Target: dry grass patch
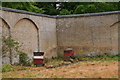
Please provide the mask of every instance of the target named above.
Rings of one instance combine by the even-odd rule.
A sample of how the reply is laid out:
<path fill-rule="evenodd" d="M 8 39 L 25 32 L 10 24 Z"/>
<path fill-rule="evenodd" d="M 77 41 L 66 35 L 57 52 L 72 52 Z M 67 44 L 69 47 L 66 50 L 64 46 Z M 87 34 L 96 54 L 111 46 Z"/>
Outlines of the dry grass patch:
<path fill-rule="evenodd" d="M 93 62 L 88 61 L 84 61 L 82 62 L 76 63 L 66 66 L 59 67 L 50 69 L 46 69 L 45 67 L 28 67 L 24 70 L 18 70 L 10 72 L 7 72 L 3 73 L 3 78 L 118 78 L 118 61 L 91 61 Z M 20 66 L 15 66 L 16 68 Z"/>

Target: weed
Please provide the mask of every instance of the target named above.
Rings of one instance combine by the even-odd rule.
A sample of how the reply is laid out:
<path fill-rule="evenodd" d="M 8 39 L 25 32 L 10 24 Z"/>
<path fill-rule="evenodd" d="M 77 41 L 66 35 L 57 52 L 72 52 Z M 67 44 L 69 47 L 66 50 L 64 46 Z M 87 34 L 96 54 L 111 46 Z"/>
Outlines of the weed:
<path fill-rule="evenodd" d="M 118 78 L 118 75 L 113 75 L 112 78 Z"/>
<path fill-rule="evenodd" d="M 14 70 L 12 65 L 10 64 L 6 64 L 2 66 L 2 72 L 9 72 Z"/>
<path fill-rule="evenodd" d="M 28 55 L 26 53 L 22 52 L 20 52 L 19 57 L 19 64 L 23 65 L 24 66 L 28 66 L 32 65 L 32 63 L 31 59 L 29 59 Z"/>

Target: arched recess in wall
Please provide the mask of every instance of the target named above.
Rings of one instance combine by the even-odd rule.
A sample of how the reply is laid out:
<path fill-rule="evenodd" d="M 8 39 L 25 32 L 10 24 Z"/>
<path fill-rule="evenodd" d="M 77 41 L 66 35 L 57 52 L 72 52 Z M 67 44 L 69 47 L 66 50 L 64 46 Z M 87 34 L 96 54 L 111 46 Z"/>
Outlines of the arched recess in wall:
<path fill-rule="evenodd" d="M 32 57 L 33 52 L 35 51 L 39 51 L 39 30 L 35 23 L 30 19 L 26 18 L 22 18 L 24 19 L 20 19 L 15 25 L 13 29 L 13 33 L 12 36 L 17 42 L 18 40 L 20 44 L 22 44 L 21 48 L 19 49 L 22 51 L 28 54 L 30 58 L 31 57 Z"/>
<path fill-rule="evenodd" d="M 119 38 L 120 32 L 119 34 L 120 28 L 120 21 L 118 21 L 114 23 L 110 26 L 110 32 L 111 30 L 110 34 L 111 32 L 111 45 L 112 51 L 117 51 L 118 49 L 118 44 L 119 40 L 118 42 Z"/>
<path fill-rule="evenodd" d="M 1 17 L 0 21 L 2 25 L 2 36 L 5 37 L 9 37 L 10 35 L 10 27 L 7 22 L 3 19 Z"/>
<path fill-rule="evenodd" d="M 114 23 L 109 27 L 113 27 L 115 25 L 120 23 L 120 21 L 118 21 Z M 118 26 L 119 26 L 119 25 L 118 24 Z"/>
<path fill-rule="evenodd" d="M 2 37 L 6 37 L 4 38 L 10 37 L 10 27 L 7 22 L 3 19 L 1 17 L 0 22 L 0 24 L 3 24 L 1 25 L 2 29 Z M 2 42 L 2 51 L 3 49 L 2 54 L 2 64 L 9 64 L 10 62 L 10 58 L 7 56 L 11 54 L 10 53 L 8 50 L 7 52 L 5 51 L 6 49 L 4 42 Z M 3 56 L 4 56 L 4 57 L 3 58 Z"/>

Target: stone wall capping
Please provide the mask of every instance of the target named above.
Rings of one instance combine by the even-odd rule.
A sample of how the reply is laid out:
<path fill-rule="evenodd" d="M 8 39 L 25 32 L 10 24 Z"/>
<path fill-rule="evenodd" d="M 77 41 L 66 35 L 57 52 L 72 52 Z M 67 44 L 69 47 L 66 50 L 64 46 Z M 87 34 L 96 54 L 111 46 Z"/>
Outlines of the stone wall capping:
<path fill-rule="evenodd" d="M 104 12 L 95 13 L 91 13 L 80 14 L 66 15 L 51 15 L 53 16 L 49 15 L 43 14 L 31 12 L 26 11 L 22 10 L 18 10 L 4 7 L 2 7 L 2 10 L 7 11 L 19 13 L 28 14 L 38 16 L 40 16 L 52 18 L 65 18 L 78 17 L 84 17 L 93 16 L 106 15 L 116 14 L 120 14 L 120 11 Z"/>

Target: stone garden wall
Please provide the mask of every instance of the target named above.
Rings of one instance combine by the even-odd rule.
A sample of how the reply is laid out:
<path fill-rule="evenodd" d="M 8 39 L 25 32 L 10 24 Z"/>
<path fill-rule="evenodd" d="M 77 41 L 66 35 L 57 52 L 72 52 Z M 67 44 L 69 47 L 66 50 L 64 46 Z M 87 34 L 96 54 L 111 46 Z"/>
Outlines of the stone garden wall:
<path fill-rule="evenodd" d="M 7 8 L 3 8 L 0 12 L 1 19 L 0 20 L 2 30 L 0 30 L 2 32 L 2 36 L 10 36 L 15 40 L 19 42 L 22 46 L 21 45 L 20 50 L 28 54 L 28 55 L 31 59 L 33 56 L 33 52 L 38 51 L 45 52 L 45 57 L 50 58 L 59 56 L 63 56 L 64 49 L 69 47 L 73 48 L 76 56 L 83 55 L 87 56 L 94 55 L 101 55 L 105 53 L 113 54 L 117 54 L 118 52 L 118 41 L 119 39 L 118 34 L 120 22 L 119 18 L 120 12 L 120 11 L 109 12 L 99 13 L 84 14 L 76 15 L 55 16 L 51 16 L 47 15 L 34 13 L 25 11 L 18 10 Z M 5 64 L 9 64 L 10 62 L 9 58 L 5 57 L 3 59 L 3 63 Z M 18 63 L 18 58 L 14 58 L 13 62 L 14 61 L 17 61 Z"/>

